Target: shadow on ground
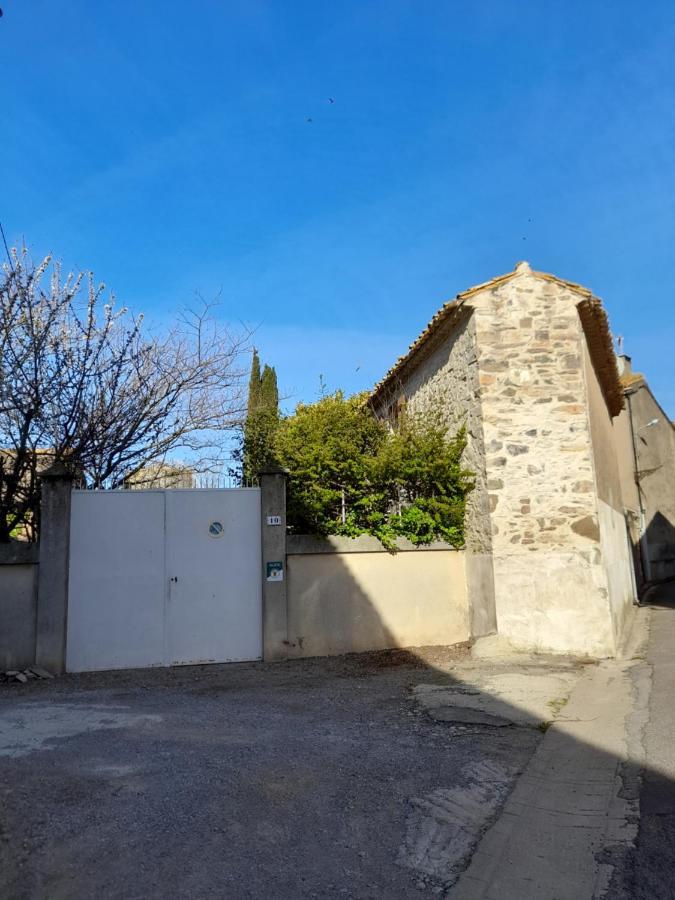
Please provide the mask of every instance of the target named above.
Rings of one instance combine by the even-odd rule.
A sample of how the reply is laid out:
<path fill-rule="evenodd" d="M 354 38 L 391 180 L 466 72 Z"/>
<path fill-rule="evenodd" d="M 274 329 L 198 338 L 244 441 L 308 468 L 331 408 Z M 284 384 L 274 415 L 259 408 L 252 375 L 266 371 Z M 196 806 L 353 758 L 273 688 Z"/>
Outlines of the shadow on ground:
<path fill-rule="evenodd" d="M 0 827 L 0 894 L 5 898 L 314 897 L 397 898 L 455 895 L 458 879 L 483 835 L 498 818 L 522 772 L 565 716 L 565 696 L 551 696 L 550 717 L 539 719 L 536 704 L 523 714 L 527 693 L 521 686 L 546 675 L 570 687 L 597 667 L 559 659 L 470 662 L 466 648 L 427 648 L 271 664 L 244 664 L 99 673 L 5 687 L 0 692 Z M 648 770 L 645 774 L 644 812 L 636 851 L 623 836 L 590 848 L 597 861 L 616 867 L 610 897 L 673 897 L 673 781 Z M 635 805 L 638 787 L 636 768 L 596 747 L 580 747 L 562 731 L 556 737 L 562 758 L 582 760 L 591 772 L 613 772 L 619 790 Z M 559 885 L 558 900 L 571 897 L 575 860 L 560 855 L 545 861 Z M 492 688 L 509 675 L 520 679 L 522 704 Z M 667 615 L 674 607 L 660 599 L 660 610 Z M 428 703 L 442 692 L 450 703 Z"/>
<path fill-rule="evenodd" d="M 648 762 L 641 774 L 640 797 L 640 817 L 637 838 L 615 871 L 608 896 L 621 900 L 653 900 L 657 898 L 675 898 L 675 737 L 673 699 L 675 688 L 675 582 L 669 582 L 650 589 L 643 604 L 652 612 L 651 637 L 645 659 L 654 677 L 648 713 L 649 722 L 643 737 Z"/>

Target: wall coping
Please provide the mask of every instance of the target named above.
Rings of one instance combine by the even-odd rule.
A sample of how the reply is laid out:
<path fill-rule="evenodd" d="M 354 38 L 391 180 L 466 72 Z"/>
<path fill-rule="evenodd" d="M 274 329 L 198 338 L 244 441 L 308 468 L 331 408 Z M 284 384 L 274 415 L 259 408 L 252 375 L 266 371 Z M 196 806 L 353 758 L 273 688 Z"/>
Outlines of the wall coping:
<path fill-rule="evenodd" d="M 357 553 L 371 553 L 375 552 L 388 553 L 377 538 L 371 535 L 361 535 L 354 538 L 343 536 L 333 535 L 325 537 L 310 535 L 287 535 L 286 555 L 295 555 Z M 406 538 L 398 538 L 396 542 L 396 552 L 403 552 L 448 551 L 463 552 L 463 548 L 459 550 L 446 542 L 436 541 L 426 545 L 417 546 L 413 544 Z"/>
<path fill-rule="evenodd" d="M 39 563 L 39 544 L 19 541 L 13 541 L 8 544 L 0 544 L 0 565 L 34 565 Z"/>

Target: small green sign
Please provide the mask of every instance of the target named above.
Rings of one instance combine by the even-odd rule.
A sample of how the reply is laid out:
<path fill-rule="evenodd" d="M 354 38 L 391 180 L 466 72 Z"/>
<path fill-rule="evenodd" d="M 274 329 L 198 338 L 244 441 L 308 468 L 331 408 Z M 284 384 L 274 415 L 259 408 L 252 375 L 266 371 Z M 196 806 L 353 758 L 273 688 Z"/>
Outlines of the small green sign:
<path fill-rule="evenodd" d="M 283 581 L 283 562 L 279 561 L 273 561 L 271 562 L 267 562 L 266 567 L 266 571 L 267 575 L 265 579 L 269 582 L 278 581 Z"/>

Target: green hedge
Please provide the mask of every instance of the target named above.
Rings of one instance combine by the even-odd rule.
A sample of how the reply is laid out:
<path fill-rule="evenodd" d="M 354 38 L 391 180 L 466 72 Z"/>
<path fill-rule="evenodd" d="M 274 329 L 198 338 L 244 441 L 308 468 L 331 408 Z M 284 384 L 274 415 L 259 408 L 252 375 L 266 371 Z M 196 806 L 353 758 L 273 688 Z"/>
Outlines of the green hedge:
<path fill-rule="evenodd" d="M 378 419 L 365 404 L 363 394 L 347 398 L 339 391 L 311 404 L 300 404 L 294 414 L 281 420 L 272 437 L 273 445 L 271 456 L 289 471 L 287 519 L 293 532 L 323 535 L 374 535 L 388 548 L 393 548 L 396 538 L 405 537 L 415 544 L 424 544 L 439 539 L 458 547 L 463 546 L 466 498 L 474 484 L 472 474 L 462 467 L 461 458 L 467 441 L 464 427 L 450 437 L 439 409 L 415 414 L 403 411 L 394 430 Z"/>

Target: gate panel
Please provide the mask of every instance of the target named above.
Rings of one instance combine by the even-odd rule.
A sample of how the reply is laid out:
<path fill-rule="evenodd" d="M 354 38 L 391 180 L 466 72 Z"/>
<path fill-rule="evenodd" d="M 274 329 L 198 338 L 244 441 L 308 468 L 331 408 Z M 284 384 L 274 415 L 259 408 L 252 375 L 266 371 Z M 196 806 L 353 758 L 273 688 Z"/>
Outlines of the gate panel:
<path fill-rule="evenodd" d="M 164 661 L 164 615 L 166 590 L 164 575 L 164 493 L 160 491 L 74 491 L 72 497 L 67 645 L 67 671 L 73 672 L 162 665 Z"/>
<path fill-rule="evenodd" d="M 166 570 L 168 586 L 166 660 L 168 665 L 177 664 L 252 660 L 262 658 L 262 641 L 260 499 L 259 488 L 251 489 L 166 491 Z"/>

